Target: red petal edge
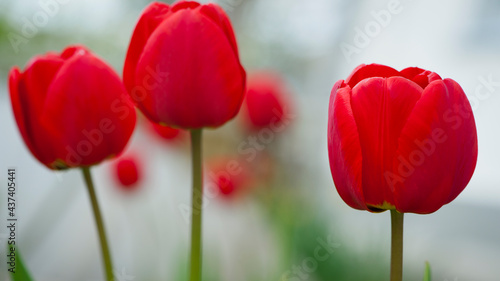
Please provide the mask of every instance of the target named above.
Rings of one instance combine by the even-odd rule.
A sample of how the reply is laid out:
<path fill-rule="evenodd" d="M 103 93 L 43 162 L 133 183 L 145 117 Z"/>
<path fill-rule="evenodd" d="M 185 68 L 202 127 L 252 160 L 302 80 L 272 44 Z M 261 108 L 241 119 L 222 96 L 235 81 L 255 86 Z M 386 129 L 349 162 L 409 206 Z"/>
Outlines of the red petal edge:
<path fill-rule="evenodd" d="M 329 105 L 328 132 L 328 146 L 330 167 L 333 179 L 337 190 L 342 199 L 352 208 L 362 210 L 367 210 L 364 200 L 361 186 L 362 182 L 362 160 L 359 136 L 350 103 L 350 87 L 346 85 L 343 80 L 339 80 L 334 86 L 331 93 Z"/>
<path fill-rule="evenodd" d="M 129 46 L 125 60 L 123 72 L 123 78 L 126 89 L 130 93 L 135 85 L 135 78 L 136 66 L 147 42 L 150 36 L 162 21 L 172 14 L 170 12 L 170 7 L 166 4 L 158 2 L 154 2 L 147 6 L 141 14 L 141 16 L 135 27 Z"/>

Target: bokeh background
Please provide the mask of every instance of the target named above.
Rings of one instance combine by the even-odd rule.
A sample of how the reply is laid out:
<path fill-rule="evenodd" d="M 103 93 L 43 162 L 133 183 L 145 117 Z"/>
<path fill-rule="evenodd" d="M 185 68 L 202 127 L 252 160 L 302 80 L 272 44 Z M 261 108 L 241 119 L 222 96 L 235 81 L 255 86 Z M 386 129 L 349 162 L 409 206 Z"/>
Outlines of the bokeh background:
<path fill-rule="evenodd" d="M 233 21 L 243 64 L 249 73 L 263 69 L 280 72 L 287 84 L 295 113 L 285 131 L 276 133 L 251 162 L 237 148 L 253 136 L 242 129 L 240 117 L 217 130 L 207 130 L 204 141 L 204 157 L 207 162 L 219 158 L 240 161 L 257 175 L 245 192 L 231 198 L 218 194 L 206 200 L 204 223 L 204 264 L 205 280 L 237 281 L 308 280 L 388 280 L 389 267 L 390 225 L 389 213 L 374 214 L 354 210 L 345 205 L 336 192 L 329 170 L 326 141 L 327 113 L 330 90 L 337 80 L 346 78 L 352 69 L 362 63 L 381 63 L 400 69 L 413 65 L 432 70 L 461 84 L 473 105 L 478 130 L 479 156 L 476 171 L 468 187 L 455 201 L 431 215 L 405 215 L 404 280 L 422 280 L 425 260 L 431 263 L 434 280 L 500 280 L 500 132 L 500 0 L 393 1 L 333 0 L 217 0 Z M 89 202 L 80 171 L 52 172 L 37 162 L 24 145 L 13 118 L 7 87 L 8 70 L 15 64 L 23 68 L 32 56 L 52 50 L 59 51 L 69 44 L 84 44 L 121 74 L 127 46 L 138 16 L 149 1 L 99 0 L 39 0 L 0 0 L 0 9 L 0 219 L 0 243 L 6 243 L 6 225 L 7 167 L 16 167 L 18 175 L 18 218 L 17 241 L 25 261 L 35 280 L 101 280 L 102 272 L 98 242 Z M 190 166 L 189 137 L 180 138 L 173 142 L 167 142 L 151 134 L 143 119 L 139 124 L 125 153 L 134 153 L 140 157 L 143 170 L 142 181 L 133 191 L 122 191 L 112 176 L 112 160 L 93 169 L 113 254 L 116 280 L 184 280 L 186 276 L 189 241 L 189 223 L 186 208 L 190 203 Z M 372 24 L 380 13 L 391 5 L 397 5 L 397 11 L 377 29 L 372 29 L 363 44 L 356 40 L 357 34 Z M 35 25 L 36 31 L 19 44 L 12 44 L 12 34 L 22 35 L 24 25 L 40 12 L 47 13 L 47 20 Z M 322 240 L 333 242 L 335 250 L 326 261 L 311 263 L 310 258 Z M 5 258 L 5 247 L 0 246 L 0 280 L 8 280 Z M 286 275 L 297 266 L 308 274 Z M 58 8 L 49 13 L 42 8 L 50 2 Z M 346 45 L 356 49 L 352 54 L 345 53 Z"/>

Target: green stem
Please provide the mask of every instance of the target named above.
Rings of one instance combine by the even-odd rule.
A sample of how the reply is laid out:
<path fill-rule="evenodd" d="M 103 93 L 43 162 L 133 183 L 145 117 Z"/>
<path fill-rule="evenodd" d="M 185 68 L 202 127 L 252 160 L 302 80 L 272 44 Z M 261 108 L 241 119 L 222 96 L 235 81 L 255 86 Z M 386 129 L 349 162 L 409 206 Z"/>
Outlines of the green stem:
<path fill-rule="evenodd" d="M 110 281 L 114 280 L 112 269 L 112 264 L 111 257 L 107 240 L 103 221 L 97 199 L 89 167 L 83 167 L 82 170 L 85 181 L 89 194 L 96 224 L 100 241 L 101 249 L 105 270 L 105 280 Z"/>
<path fill-rule="evenodd" d="M 192 197 L 192 219 L 191 232 L 190 281 L 201 281 L 202 271 L 202 241 L 201 237 L 202 229 L 202 216 L 203 202 L 202 179 L 202 150 L 201 145 L 202 133 L 201 129 L 191 130 L 192 161 L 192 178 L 193 182 Z"/>
<path fill-rule="evenodd" d="M 403 265 L 403 234 L 404 214 L 399 212 L 395 210 L 391 210 L 391 252 L 390 281 L 402 281 Z"/>

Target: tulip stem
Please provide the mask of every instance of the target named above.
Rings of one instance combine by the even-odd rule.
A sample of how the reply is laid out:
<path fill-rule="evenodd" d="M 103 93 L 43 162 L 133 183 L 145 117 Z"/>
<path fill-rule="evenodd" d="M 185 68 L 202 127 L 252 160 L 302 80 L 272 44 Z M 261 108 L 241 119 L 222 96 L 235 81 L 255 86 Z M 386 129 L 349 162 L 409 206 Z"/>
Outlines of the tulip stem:
<path fill-rule="evenodd" d="M 104 264 L 105 270 L 105 280 L 109 281 L 114 280 L 112 269 L 112 264 L 111 257 L 107 240 L 103 221 L 100 210 L 95 191 L 89 167 L 83 167 L 82 170 L 85 181 L 89 194 L 93 211 L 96 224 L 100 241 L 102 256 Z"/>
<path fill-rule="evenodd" d="M 202 133 L 202 129 L 193 129 L 191 132 L 192 160 L 192 178 L 193 182 L 192 197 L 192 214 L 191 237 L 190 276 L 190 281 L 201 281 L 202 271 L 202 238 L 201 240 L 202 227 L 203 193 L 202 188 L 202 149 L 201 145 Z"/>
<path fill-rule="evenodd" d="M 404 214 L 399 212 L 395 210 L 391 210 L 391 252 L 390 281 L 402 281 L 403 271 L 403 232 L 404 218 Z"/>

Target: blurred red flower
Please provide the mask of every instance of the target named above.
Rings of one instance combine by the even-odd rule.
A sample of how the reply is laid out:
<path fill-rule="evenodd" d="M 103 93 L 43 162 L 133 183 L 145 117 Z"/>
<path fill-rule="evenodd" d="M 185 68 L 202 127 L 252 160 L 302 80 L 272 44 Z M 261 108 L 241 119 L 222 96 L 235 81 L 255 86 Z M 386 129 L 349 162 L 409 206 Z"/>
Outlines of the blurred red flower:
<path fill-rule="evenodd" d="M 272 126 L 278 127 L 282 126 L 285 111 L 291 111 L 291 102 L 289 93 L 285 84 L 280 75 L 274 72 L 268 71 L 263 71 L 249 75 L 247 86 L 247 91 L 242 111 L 242 117 L 247 128 L 251 131 L 257 131 L 264 128 L 268 128 Z"/>
<path fill-rule="evenodd" d="M 113 168 L 116 179 L 122 189 L 129 191 L 135 189 L 142 176 L 142 171 L 141 166 L 136 156 L 129 155 L 127 156 L 122 156 L 117 159 L 114 164 Z"/>
<path fill-rule="evenodd" d="M 359 65 L 347 79 L 338 81 L 333 88 L 330 99 L 328 133 L 328 146 L 331 171 L 338 193 L 348 205 L 357 209 L 375 211 L 394 209 L 400 212 L 431 213 L 455 199 L 467 185 L 473 174 L 477 160 L 478 146 L 476 128 L 473 113 L 467 98 L 460 85 L 450 79 L 443 79 L 436 73 L 414 67 L 407 68 L 401 71 L 382 65 Z"/>
<path fill-rule="evenodd" d="M 240 63 L 235 37 L 229 19 L 222 9 L 216 4 L 201 5 L 195 2 L 182 1 L 170 6 L 163 3 L 155 2 L 149 5 L 142 14 L 135 28 L 126 57 L 123 76 L 125 85 L 132 98 L 144 114 L 155 123 L 186 129 L 193 129 L 205 127 L 218 127 L 233 118 L 238 112 L 244 96 L 246 74 Z"/>
<path fill-rule="evenodd" d="M 118 75 L 104 62 L 82 46 L 70 46 L 60 54 L 50 52 L 44 55 L 34 57 L 22 73 L 16 66 L 9 72 L 9 88 L 13 110 L 21 135 L 32 154 L 42 163 L 50 169 L 60 169 L 93 165 L 120 153 L 127 143 L 134 129 L 136 121 L 135 110 Z"/>
<path fill-rule="evenodd" d="M 148 130 L 149 131 L 156 137 L 158 137 L 163 141 L 171 143 L 176 141 L 185 139 L 187 137 L 187 133 L 185 130 L 171 127 L 170 126 L 162 125 L 152 122 L 149 120 L 145 120 L 146 126 Z"/>
<path fill-rule="evenodd" d="M 157 133 L 157 135 L 167 140 L 172 140 L 180 136 L 181 132 L 181 130 L 167 126 L 163 126 L 158 124 L 153 123 L 152 126 L 153 130 Z"/>
<path fill-rule="evenodd" d="M 206 175 L 208 180 L 215 185 L 221 195 L 225 198 L 232 198 L 242 194 L 246 191 L 248 186 L 251 185 L 251 178 L 249 172 L 249 167 L 242 161 L 235 160 L 228 157 L 221 157 L 210 160 L 208 166 Z"/>

